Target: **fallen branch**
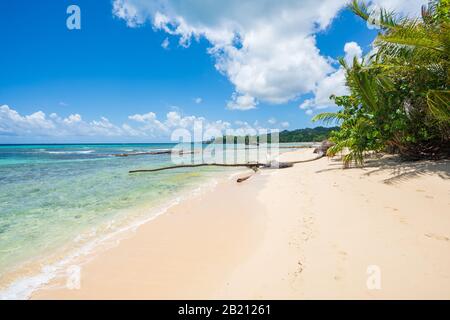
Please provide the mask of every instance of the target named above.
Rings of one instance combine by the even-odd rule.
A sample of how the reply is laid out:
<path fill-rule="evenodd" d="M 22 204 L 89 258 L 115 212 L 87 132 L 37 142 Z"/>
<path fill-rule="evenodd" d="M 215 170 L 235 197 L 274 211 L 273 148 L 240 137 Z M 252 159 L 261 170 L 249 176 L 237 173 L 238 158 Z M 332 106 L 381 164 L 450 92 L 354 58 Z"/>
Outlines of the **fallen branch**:
<path fill-rule="evenodd" d="M 278 149 L 309 149 L 314 147 L 311 145 L 305 145 L 303 146 L 278 146 Z"/>
<path fill-rule="evenodd" d="M 324 155 L 326 154 L 320 153 L 319 154 L 316 158 L 304 160 L 296 161 L 292 162 L 288 162 L 294 165 L 295 164 L 310 162 L 318 160 L 326 156 Z"/>
<path fill-rule="evenodd" d="M 131 174 L 138 173 L 142 173 L 155 172 L 174 169 L 187 168 L 193 168 L 210 166 L 223 167 L 246 167 L 255 171 L 261 168 L 265 168 L 280 169 L 289 168 L 296 164 L 315 161 L 325 156 L 321 153 L 318 157 L 311 159 L 292 162 L 281 162 L 273 161 L 269 163 L 263 164 L 265 163 L 254 163 L 234 164 L 212 163 L 191 164 L 185 165 L 181 165 L 171 166 L 153 169 L 148 169 L 132 170 L 128 172 Z"/>
<path fill-rule="evenodd" d="M 242 177 L 237 179 L 237 183 L 241 183 L 249 179 L 254 175 L 252 174 L 244 177 Z"/>
<path fill-rule="evenodd" d="M 166 170 L 174 169 L 187 168 L 192 168 L 209 166 L 224 167 L 246 167 L 252 169 L 256 171 L 261 167 L 265 167 L 266 165 L 267 164 L 259 163 L 254 163 L 236 164 L 232 164 L 212 163 L 200 163 L 202 164 L 181 165 L 171 166 L 153 169 L 149 169 L 133 170 L 129 171 L 130 174 L 136 173 L 155 172 Z"/>

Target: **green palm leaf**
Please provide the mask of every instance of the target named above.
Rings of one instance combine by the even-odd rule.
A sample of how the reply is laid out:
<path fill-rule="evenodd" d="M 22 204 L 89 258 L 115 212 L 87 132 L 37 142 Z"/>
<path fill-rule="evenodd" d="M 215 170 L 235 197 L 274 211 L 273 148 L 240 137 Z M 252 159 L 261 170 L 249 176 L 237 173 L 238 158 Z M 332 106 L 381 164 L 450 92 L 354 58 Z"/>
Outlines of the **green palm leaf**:
<path fill-rule="evenodd" d="M 313 117 L 312 121 L 315 122 L 321 121 L 325 123 L 326 124 L 336 123 L 342 121 L 346 118 L 344 114 L 339 112 L 334 112 L 336 113 L 330 112 L 323 112 L 325 113 L 321 113 Z"/>
<path fill-rule="evenodd" d="M 439 121 L 446 122 L 450 122 L 450 90 L 430 90 L 427 95 L 427 103 L 429 107 L 430 111 Z"/>

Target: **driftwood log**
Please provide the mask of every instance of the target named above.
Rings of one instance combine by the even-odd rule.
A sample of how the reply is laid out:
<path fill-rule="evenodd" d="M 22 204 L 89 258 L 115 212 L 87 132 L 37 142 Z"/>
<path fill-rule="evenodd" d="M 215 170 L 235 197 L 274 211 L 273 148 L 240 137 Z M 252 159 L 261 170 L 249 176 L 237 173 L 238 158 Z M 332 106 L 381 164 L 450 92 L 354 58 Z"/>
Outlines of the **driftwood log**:
<path fill-rule="evenodd" d="M 145 169 L 133 170 L 129 171 L 130 174 L 139 173 L 144 173 L 157 172 L 166 170 L 186 168 L 194 168 L 210 166 L 221 167 L 246 167 L 255 171 L 256 173 L 260 168 L 267 169 L 281 169 L 293 167 L 296 164 L 309 162 L 317 160 L 325 156 L 321 152 L 317 157 L 311 159 L 289 162 L 284 162 L 272 161 L 268 163 L 249 163 L 235 164 L 213 163 L 190 164 L 184 165 L 178 165 L 159 168 L 153 169 Z M 247 177 L 244 181 L 248 179 Z"/>
<path fill-rule="evenodd" d="M 334 143 L 328 140 L 324 140 L 319 147 L 314 150 L 314 153 L 326 155 L 329 148 L 330 148 L 335 145 Z"/>
<path fill-rule="evenodd" d="M 241 183 L 251 178 L 253 176 L 251 175 L 247 175 L 249 176 L 242 177 L 237 179 L 237 183 Z"/>
<path fill-rule="evenodd" d="M 136 152 L 131 153 L 111 154 L 111 156 L 118 157 L 142 156 L 145 155 L 157 155 L 172 154 L 172 153 L 181 155 L 194 154 L 199 153 L 199 151 L 193 151 L 171 150 L 162 150 L 160 151 Z M 293 146 L 289 147 L 285 146 L 279 146 L 278 149 L 294 149 L 311 148 L 308 146 Z M 247 147 L 245 148 L 247 149 L 251 149 L 253 148 Z"/>
<path fill-rule="evenodd" d="M 326 154 L 329 148 L 335 144 L 325 139 L 319 147 L 314 150 L 314 153 L 318 156 L 311 159 L 288 162 L 271 161 L 267 163 L 248 163 L 236 164 L 214 163 L 209 163 L 191 164 L 171 166 L 153 169 L 142 169 L 129 171 L 130 174 L 139 173 L 144 173 L 157 172 L 167 170 L 185 168 L 194 168 L 210 166 L 221 167 L 245 167 L 251 169 L 256 172 L 260 169 L 281 169 L 293 167 L 296 164 L 310 162 L 323 158 Z M 132 155 L 143 155 L 148 154 L 152 155 L 159 154 L 170 154 L 177 151 L 167 150 L 162 151 L 150 152 L 141 153 L 127 154 L 114 155 L 120 157 L 126 157 Z M 238 184 L 252 178 L 252 175 L 248 175 L 237 179 Z M 281 148 L 303 148 L 307 146 L 289 147 L 283 147 Z M 178 151 L 181 154 L 185 153 L 182 151 Z"/>
<path fill-rule="evenodd" d="M 199 164 L 195 164 L 181 165 L 171 166 L 153 169 L 147 169 L 133 170 L 129 171 L 130 174 L 137 173 L 142 173 L 155 172 L 174 169 L 187 168 L 193 168 L 210 166 L 223 167 L 246 167 L 256 171 L 261 167 L 267 166 L 265 165 L 267 164 L 259 163 L 254 163 L 236 164 L 232 164 L 212 163 L 203 163 Z"/>

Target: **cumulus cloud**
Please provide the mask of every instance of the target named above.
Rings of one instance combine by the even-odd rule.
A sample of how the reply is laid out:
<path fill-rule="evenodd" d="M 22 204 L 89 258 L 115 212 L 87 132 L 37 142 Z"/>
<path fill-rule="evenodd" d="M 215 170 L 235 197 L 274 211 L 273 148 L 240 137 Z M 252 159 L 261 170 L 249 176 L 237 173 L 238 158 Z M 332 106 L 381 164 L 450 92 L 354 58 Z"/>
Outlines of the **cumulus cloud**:
<path fill-rule="evenodd" d="M 129 116 L 128 118 L 142 124 L 142 126 L 138 130 L 144 134 L 148 134 L 154 136 L 161 133 L 166 133 L 168 130 L 166 126 L 160 121 L 157 118 L 156 114 L 153 112 L 148 112 L 150 113 L 142 114 L 137 114 Z"/>
<path fill-rule="evenodd" d="M 352 65 L 353 63 L 354 58 L 356 58 L 361 61 L 362 55 L 362 50 L 360 46 L 355 42 L 349 42 L 344 45 L 345 58 L 346 62 L 348 65 Z"/>
<path fill-rule="evenodd" d="M 64 123 L 68 124 L 72 124 L 83 121 L 81 120 L 81 116 L 78 114 L 71 114 L 69 117 L 63 120 L 64 122 Z"/>
<path fill-rule="evenodd" d="M 173 132 L 178 129 L 183 129 L 193 133 L 196 128 L 203 133 L 208 132 L 224 134 L 229 130 L 242 134 L 250 132 L 254 134 L 258 130 L 262 129 L 257 121 L 252 125 L 243 121 L 236 121 L 233 126 L 230 122 L 220 120 L 209 120 L 204 117 L 191 115 L 184 115 L 179 111 L 170 111 L 164 116 L 159 118 L 154 112 L 135 114 L 128 116 L 129 123 L 124 123 L 120 125 L 115 124 L 105 117 L 86 122 L 80 114 L 72 114 L 66 117 L 62 117 L 55 113 L 51 113 L 48 117 L 43 111 L 38 111 L 29 115 L 23 115 L 6 105 L 0 105 L 0 139 L 10 142 L 11 137 L 32 138 L 73 138 L 92 137 L 96 139 L 108 137 L 117 138 L 152 138 L 160 140 L 169 140 Z"/>
<path fill-rule="evenodd" d="M 231 110 L 248 110 L 255 109 L 257 104 L 257 102 L 255 98 L 249 95 L 239 95 L 235 93 L 232 96 L 232 100 L 230 100 L 227 104 L 227 108 Z"/>
<path fill-rule="evenodd" d="M 0 136 L 41 137 L 87 136 L 100 136 L 104 137 L 111 136 L 120 136 L 124 135 L 124 129 L 114 125 L 105 117 L 89 122 L 84 121 L 80 114 L 72 114 L 64 119 L 53 112 L 48 118 L 44 112 L 39 111 L 29 115 L 22 115 L 7 105 L 2 105 L 0 108 Z"/>
<path fill-rule="evenodd" d="M 0 134 L 5 135 L 16 135 L 17 132 L 23 132 L 27 134 L 33 133 L 35 132 L 39 133 L 43 133 L 48 131 L 54 129 L 55 126 L 52 120 L 48 119 L 44 113 L 40 111 L 34 113 L 29 115 L 23 116 L 16 111 L 10 108 L 6 105 L 2 105 L 0 108 Z"/>
<path fill-rule="evenodd" d="M 194 102 L 197 104 L 201 104 L 203 101 L 204 100 L 200 97 L 198 97 L 194 99 Z"/>
<path fill-rule="evenodd" d="M 161 44 L 161 47 L 167 50 L 169 48 L 170 44 L 170 42 L 168 38 L 165 38 Z"/>
<path fill-rule="evenodd" d="M 269 124 L 274 125 L 278 122 L 277 121 L 275 118 L 270 118 L 268 121 Z"/>
<path fill-rule="evenodd" d="M 215 67 L 229 78 L 235 87 L 235 93 L 228 104 L 228 109 L 247 110 L 255 108 L 259 100 L 277 104 L 286 102 L 314 89 L 315 83 L 332 70 L 327 58 L 321 56 L 315 42 L 314 33 L 327 27 L 340 9 L 345 5 L 345 1 L 325 0 L 318 6 L 316 0 L 295 1 L 291 0 L 271 1 L 267 0 L 249 1 L 216 1 L 206 2 L 197 0 L 169 1 L 115 0 L 113 13 L 126 21 L 129 26 L 136 26 L 150 20 L 155 28 L 179 37 L 180 44 L 186 46 L 194 39 L 204 37 L 212 44 L 208 52 L 215 57 Z"/>
<path fill-rule="evenodd" d="M 282 122 L 281 125 L 282 128 L 288 128 L 290 125 L 290 123 L 288 122 Z"/>
<path fill-rule="evenodd" d="M 180 112 L 176 111 L 171 111 L 166 114 L 166 119 L 158 120 L 156 114 L 152 112 L 145 114 L 136 114 L 128 117 L 129 119 L 139 123 L 140 124 L 137 129 L 142 132 L 152 135 L 160 134 L 165 135 L 176 129 L 186 129 L 191 131 L 200 126 L 203 128 L 208 128 L 214 126 L 220 127 L 221 129 L 226 127 L 228 123 L 219 121 L 215 122 L 209 122 L 204 117 L 190 116 L 182 116 Z"/>
<path fill-rule="evenodd" d="M 193 39 L 205 38 L 212 44 L 208 51 L 215 59 L 215 68 L 228 77 L 235 88 L 235 92 L 226 106 L 234 110 L 249 110 L 255 108 L 259 101 L 280 104 L 296 99 L 304 94 L 316 91 L 322 81 L 336 71 L 329 59 L 321 55 L 316 45 L 314 34 L 327 28 L 340 11 L 347 4 L 348 0 L 323 0 L 319 3 L 315 0 L 246 0 L 211 1 L 195 0 L 113 0 L 113 15 L 125 20 L 128 26 L 135 27 L 150 22 L 155 29 L 164 31 L 170 35 L 179 37 L 179 44 L 187 47 Z M 403 13 L 417 14 L 426 0 L 376 0 L 370 2 L 374 5 L 383 5 Z M 341 75 L 337 74 L 327 82 L 340 80 Z"/>
<path fill-rule="evenodd" d="M 334 95 L 339 96 L 349 94 L 348 89 L 345 84 L 345 70 L 341 67 L 335 71 L 326 76 L 325 78 L 318 82 L 313 92 L 314 93 L 314 97 L 310 99 L 306 99 L 299 107 L 304 110 L 307 115 L 312 115 L 313 113 L 312 109 L 323 109 L 334 105 L 329 96 Z M 352 64 L 355 57 L 360 61 L 362 57 L 362 50 L 356 42 L 349 42 L 345 44 L 344 49 L 345 54 L 344 59 L 350 66 Z"/>
<path fill-rule="evenodd" d="M 135 121 L 139 122 L 143 122 L 152 121 L 156 119 L 156 114 L 152 112 L 150 112 L 146 114 L 137 114 L 129 116 L 128 118 Z"/>
<path fill-rule="evenodd" d="M 389 11 L 394 11 L 399 13 L 403 15 L 412 16 L 417 16 L 420 14 L 421 6 L 428 4 L 428 0 L 378 0 L 374 1 L 370 1 L 370 5 L 372 9 L 381 8 L 387 9 Z"/>

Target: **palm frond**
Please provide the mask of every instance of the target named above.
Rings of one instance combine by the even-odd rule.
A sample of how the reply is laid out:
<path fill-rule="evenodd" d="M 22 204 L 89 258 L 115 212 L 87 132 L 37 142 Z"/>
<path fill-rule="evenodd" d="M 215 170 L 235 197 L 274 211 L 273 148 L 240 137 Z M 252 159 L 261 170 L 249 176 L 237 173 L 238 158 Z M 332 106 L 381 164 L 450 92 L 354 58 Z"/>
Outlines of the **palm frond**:
<path fill-rule="evenodd" d="M 312 121 L 315 122 L 321 121 L 325 123 L 326 124 L 337 123 L 343 120 L 345 120 L 345 115 L 339 112 L 325 112 L 323 113 L 317 114 L 317 115 L 313 117 Z"/>
<path fill-rule="evenodd" d="M 397 26 L 397 21 L 395 13 L 387 11 L 388 10 L 381 9 L 380 12 L 376 12 L 373 10 L 369 10 L 368 6 L 363 1 L 353 0 L 349 5 L 349 9 L 355 14 L 360 17 L 364 20 L 368 22 L 379 26 L 382 28 L 392 28 Z"/>
<path fill-rule="evenodd" d="M 398 45 L 403 46 L 407 46 L 415 48 L 422 48 L 436 51 L 440 53 L 444 52 L 444 48 L 443 44 L 438 37 L 435 37 L 435 35 L 429 32 L 417 21 L 407 21 L 409 22 L 400 25 L 392 29 L 388 32 L 384 34 L 380 34 L 378 37 L 375 45 L 381 46 L 385 43 L 389 43 Z"/>
<path fill-rule="evenodd" d="M 437 120 L 444 122 L 450 122 L 450 90 L 430 90 L 427 95 L 427 103 L 430 111 Z"/>

